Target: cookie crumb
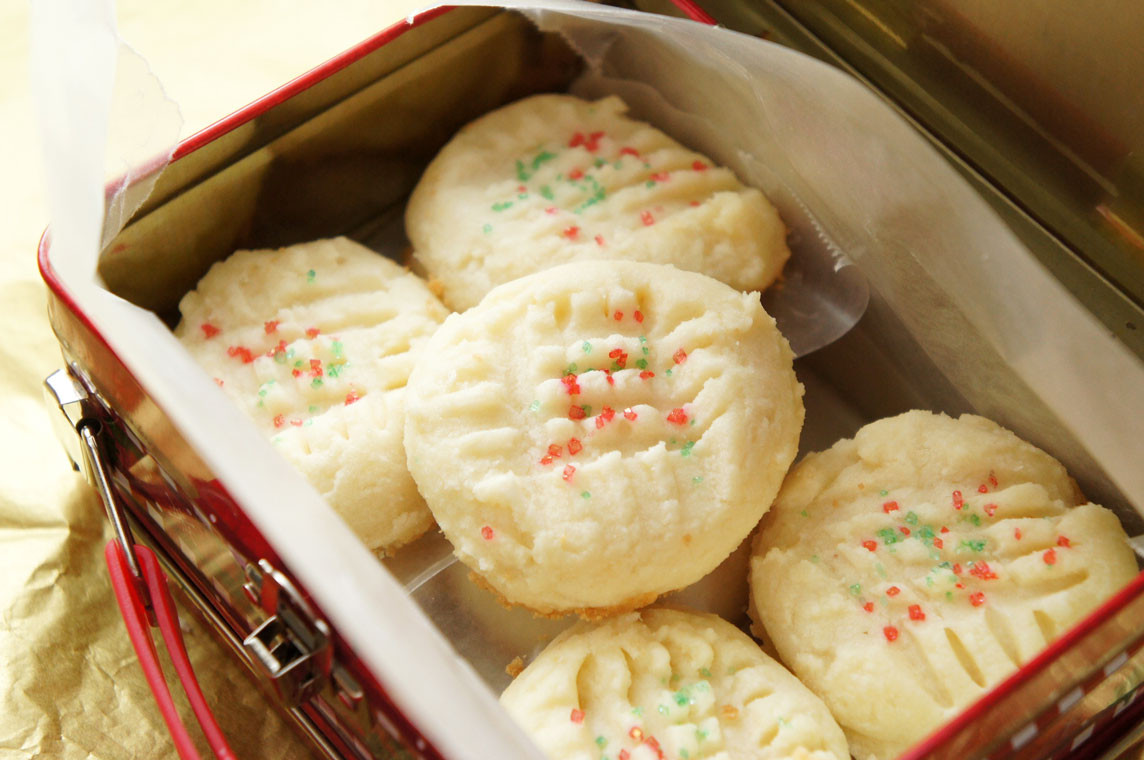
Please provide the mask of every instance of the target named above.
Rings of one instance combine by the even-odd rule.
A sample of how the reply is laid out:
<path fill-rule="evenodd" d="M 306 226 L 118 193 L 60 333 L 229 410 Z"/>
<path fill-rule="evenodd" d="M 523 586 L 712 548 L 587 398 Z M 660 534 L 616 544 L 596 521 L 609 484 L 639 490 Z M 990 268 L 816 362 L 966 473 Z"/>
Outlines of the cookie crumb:
<path fill-rule="evenodd" d="M 522 657 L 518 655 L 505 667 L 505 671 L 510 677 L 515 678 L 524 670 L 524 661 Z"/>

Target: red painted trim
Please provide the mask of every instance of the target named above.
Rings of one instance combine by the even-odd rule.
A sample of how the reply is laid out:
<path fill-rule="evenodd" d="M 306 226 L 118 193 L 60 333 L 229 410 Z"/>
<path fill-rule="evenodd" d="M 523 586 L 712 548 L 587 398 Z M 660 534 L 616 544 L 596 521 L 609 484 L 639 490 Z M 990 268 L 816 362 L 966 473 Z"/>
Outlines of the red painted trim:
<path fill-rule="evenodd" d="M 899 757 L 898 760 L 922 760 L 938 750 L 959 734 L 969 729 L 985 714 L 995 709 L 1001 701 L 1023 686 L 1032 678 L 1067 651 L 1094 632 L 1098 627 L 1144 593 L 1144 572 L 1141 572 L 1126 586 L 1010 676 L 924 740 Z"/>
<path fill-rule="evenodd" d="M 672 4 L 676 6 L 681 11 L 686 14 L 688 18 L 698 22 L 713 26 L 718 26 L 717 20 L 711 16 L 696 3 L 692 0 L 671 0 Z"/>

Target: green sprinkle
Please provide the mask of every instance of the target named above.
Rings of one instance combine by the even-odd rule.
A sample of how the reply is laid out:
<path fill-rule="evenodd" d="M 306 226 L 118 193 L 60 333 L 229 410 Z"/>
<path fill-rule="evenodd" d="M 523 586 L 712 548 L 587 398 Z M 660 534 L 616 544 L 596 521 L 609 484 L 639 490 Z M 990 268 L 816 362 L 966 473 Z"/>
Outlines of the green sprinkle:
<path fill-rule="evenodd" d="M 944 593 L 947 599 L 948 600 L 952 600 L 953 596 L 952 592 L 948 591 Z"/>
<path fill-rule="evenodd" d="M 703 477 L 701 476 L 695 476 L 692 480 L 693 484 L 699 484 L 703 482 Z"/>
<path fill-rule="evenodd" d="M 263 388 L 259 390 L 257 395 L 260 397 L 265 397 L 269 391 L 265 388 Z"/>
<path fill-rule="evenodd" d="M 923 525 L 918 531 L 918 535 L 921 540 L 928 545 L 930 544 L 935 536 L 932 526 L 928 525 Z"/>
<path fill-rule="evenodd" d="M 530 404 L 529 409 L 530 411 L 535 412 L 539 410 L 540 406 L 540 400 L 535 400 Z"/>
<path fill-rule="evenodd" d="M 315 405 L 311 405 L 308 407 L 308 411 L 310 414 L 314 414 L 318 412 L 319 407 Z"/>
<path fill-rule="evenodd" d="M 891 528 L 885 528 L 877 531 L 877 535 L 882 538 L 885 545 L 889 546 L 902 540 L 899 534 Z"/>
<path fill-rule="evenodd" d="M 782 717 L 777 717 L 777 721 L 780 727 L 785 727 L 790 725 L 790 722 L 786 718 Z"/>
<path fill-rule="evenodd" d="M 932 587 L 933 585 L 933 580 L 931 576 L 927 575 L 925 579 L 926 583 L 927 586 Z"/>
<path fill-rule="evenodd" d="M 643 346 L 641 349 L 642 353 L 646 356 L 650 354 L 650 350 L 647 346 Z"/>
<path fill-rule="evenodd" d="M 564 373 L 565 376 L 572 374 L 578 373 L 578 365 L 575 363 L 570 363 L 565 370 Z"/>
<path fill-rule="evenodd" d="M 556 155 L 547 151 L 542 151 L 533 158 L 531 165 L 533 171 L 537 170 L 542 164 L 555 158 Z"/>
<path fill-rule="evenodd" d="M 682 747 L 679 751 L 680 755 L 683 760 L 689 760 L 690 756 L 688 751 Z"/>
<path fill-rule="evenodd" d="M 809 514 L 808 514 L 807 510 L 803 509 L 800 513 L 802 517 L 809 518 Z"/>
<path fill-rule="evenodd" d="M 677 681 L 681 679 L 681 675 L 673 672 L 670 678 L 671 682 L 673 682 Z"/>
<path fill-rule="evenodd" d="M 539 190 L 540 195 L 547 200 L 552 201 L 554 200 L 554 193 L 548 185 L 543 185 Z"/>
<path fill-rule="evenodd" d="M 582 491 L 581 495 L 583 499 L 588 499 L 591 497 L 590 492 L 586 491 Z"/>
<path fill-rule="evenodd" d="M 327 366 L 327 373 L 330 377 L 337 378 L 340 374 L 344 366 L 345 365 L 339 364 L 332 364 Z"/>
<path fill-rule="evenodd" d="M 638 706 L 633 708 L 631 712 L 638 717 L 642 717 L 643 713 L 642 707 Z"/>
<path fill-rule="evenodd" d="M 645 359 L 641 359 L 636 361 L 636 366 L 641 369 L 647 369 L 648 363 Z"/>
<path fill-rule="evenodd" d="M 673 698 L 677 705 L 682 706 L 689 704 L 690 699 L 685 691 L 681 690 L 676 692 L 673 696 Z"/>
<path fill-rule="evenodd" d="M 584 341 L 582 345 L 582 349 L 584 353 L 591 353 L 592 349 L 592 344 L 588 341 Z"/>
<path fill-rule="evenodd" d="M 852 595 L 857 596 L 861 593 L 861 588 L 860 584 L 856 583 L 849 587 L 849 590 Z"/>
<path fill-rule="evenodd" d="M 698 741 L 703 741 L 707 739 L 709 735 L 709 731 L 702 729 L 696 729 L 696 736 Z"/>
<path fill-rule="evenodd" d="M 500 212 L 512 207 L 513 203 L 512 201 L 507 201 L 503 202 L 494 203 L 491 208 L 495 212 Z"/>
<path fill-rule="evenodd" d="M 712 673 L 708 668 L 704 667 L 699 670 L 700 676 L 704 678 L 712 678 Z"/>
<path fill-rule="evenodd" d="M 606 745 L 607 741 L 604 736 L 597 736 L 595 742 L 601 749 Z"/>
<path fill-rule="evenodd" d="M 493 228 L 491 224 L 485 223 L 482 228 L 482 232 L 485 234 L 490 234 Z"/>
<path fill-rule="evenodd" d="M 810 558 L 812 563 L 817 564 L 821 562 L 820 557 L 816 554 Z"/>
<path fill-rule="evenodd" d="M 878 575 L 883 578 L 887 578 L 887 573 L 884 567 L 881 563 L 876 563 L 875 568 Z"/>
<path fill-rule="evenodd" d="M 308 419 L 307 419 L 303 426 L 310 426 L 314 423 L 312 418 Z"/>
<path fill-rule="evenodd" d="M 656 184 L 654 180 L 649 180 L 645 183 L 645 187 L 649 188 L 653 188 Z"/>
<path fill-rule="evenodd" d="M 973 539 L 960 541 L 959 552 L 963 547 L 975 552 L 980 552 L 984 550 L 986 543 L 986 539 Z"/>
<path fill-rule="evenodd" d="M 910 510 L 904 518 L 907 524 L 913 525 L 917 525 L 919 521 L 917 514 Z"/>
<path fill-rule="evenodd" d="M 685 443 L 681 450 L 681 455 L 685 457 L 690 455 L 692 449 L 695 444 L 695 441 L 689 441 Z"/>
<path fill-rule="evenodd" d="M 971 513 L 968 518 L 970 522 L 971 522 L 976 526 L 981 526 L 981 520 L 980 516 L 975 513 Z"/>
<path fill-rule="evenodd" d="M 581 408 L 585 416 L 591 416 L 592 412 L 592 407 L 589 405 L 583 405 Z"/>
<path fill-rule="evenodd" d="M 889 491 L 884 489 L 879 492 L 879 495 L 883 497 L 888 495 Z"/>
<path fill-rule="evenodd" d="M 517 179 L 521 182 L 525 182 L 530 178 L 530 174 L 526 170 L 524 163 L 518 159 L 515 163 Z"/>
<path fill-rule="evenodd" d="M 601 157 L 597 157 L 594 162 L 594 165 L 597 169 L 603 166 L 608 162 Z"/>
<path fill-rule="evenodd" d="M 671 376 L 672 374 L 672 368 L 671 370 L 670 368 L 666 370 L 665 375 L 667 376 Z"/>
<path fill-rule="evenodd" d="M 670 709 L 665 705 L 662 704 L 657 706 L 657 710 L 660 714 L 667 715 Z"/>
<path fill-rule="evenodd" d="M 304 365 L 303 361 L 299 360 L 294 363 L 294 367 L 296 368 L 300 368 L 304 366 Z"/>
<path fill-rule="evenodd" d="M 294 350 L 293 348 L 289 348 L 285 353 L 286 358 L 291 360 L 294 356 Z"/>
<path fill-rule="evenodd" d="M 332 343 L 331 346 L 334 358 L 343 358 L 343 353 L 344 345 L 340 341 L 335 339 Z"/>
<path fill-rule="evenodd" d="M 620 170 L 622 167 L 622 162 L 618 160 L 611 165 L 617 170 Z"/>
<path fill-rule="evenodd" d="M 689 424 L 693 426 L 697 424 L 697 419 L 696 417 L 692 417 Z"/>
<path fill-rule="evenodd" d="M 259 400 L 258 404 L 257 402 L 257 407 L 261 408 L 265 405 L 264 404 L 262 400 Z"/>
<path fill-rule="evenodd" d="M 646 336 L 641 335 L 640 337 L 639 335 L 639 342 L 642 344 L 646 344 L 647 340 Z"/>
<path fill-rule="evenodd" d="M 308 270 L 306 277 L 307 282 L 311 283 L 315 281 L 316 275 L 316 271 L 313 269 Z"/>
<path fill-rule="evenodd" d="M 312 388 L 320 388 L 323 384 L 322 379 L 315 377 L 311 383 Z"/>

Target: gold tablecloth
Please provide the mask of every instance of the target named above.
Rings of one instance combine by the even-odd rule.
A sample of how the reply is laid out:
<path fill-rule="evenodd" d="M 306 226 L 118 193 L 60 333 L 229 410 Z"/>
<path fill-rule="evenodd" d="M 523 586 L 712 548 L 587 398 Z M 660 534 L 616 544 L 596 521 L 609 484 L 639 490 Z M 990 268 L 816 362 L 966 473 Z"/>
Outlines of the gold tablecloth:
<path fill-rule="evenodd" d="M 51 429 L 50 411 L 42 401 L 41 382 L 62 363 L 45 315 L 45 291 L 35 266 L 35 247 L 48 215 L 28 74 L 27 2 L 10 2 L 0 7 L 0 130 L 5 171 L 0 194 L 0 370 L 0 758 L 46 757 L 97 760 L 176 757 L 175 752 L 136 661 L 108 583 L 101 550 L 109 535 L 100 505 L 79 475 L 73 473 Z M 184 137 L 426 4 L 417 0 L 343 0 L 336 4 L 274 0 L 171 2 L 120 0 L 117 15 L 121 36 L 143 54 L 184 114 Z M 312 755 L 284 722 L 266 707 L 259 692 L 192 615 L 183 612 L 184 634 L 204 691 L 239 758 L 304 758 Z M 195 723 L 178 687 L 175 696 L 189 725 Z"/>

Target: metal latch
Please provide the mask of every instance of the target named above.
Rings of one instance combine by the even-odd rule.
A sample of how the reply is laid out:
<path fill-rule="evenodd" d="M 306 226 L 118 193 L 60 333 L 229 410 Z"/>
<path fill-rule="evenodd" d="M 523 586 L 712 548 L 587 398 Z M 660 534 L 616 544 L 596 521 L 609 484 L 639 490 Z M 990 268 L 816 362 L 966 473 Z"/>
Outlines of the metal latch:
<path fill-rule="evenodd" d="M 257 565 L 246 565 L 246 572 L 249 582 L 245 588 L 252 599 L 271 616 L 243 640 L 244 646 L 263 667 L 288 707 L 297 706 L 321 689 L 332 670 L 332 650 L 329 625 L 315 613 L 290 580 L 265 559 L 260 559 Z"/>

